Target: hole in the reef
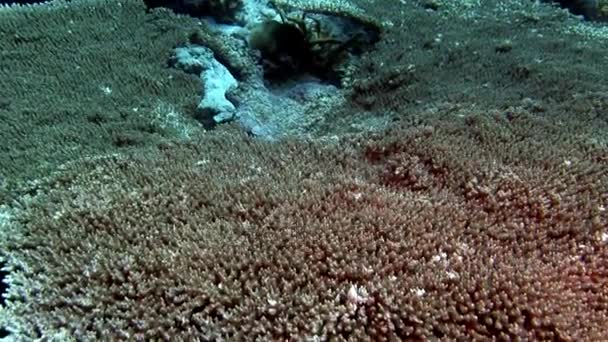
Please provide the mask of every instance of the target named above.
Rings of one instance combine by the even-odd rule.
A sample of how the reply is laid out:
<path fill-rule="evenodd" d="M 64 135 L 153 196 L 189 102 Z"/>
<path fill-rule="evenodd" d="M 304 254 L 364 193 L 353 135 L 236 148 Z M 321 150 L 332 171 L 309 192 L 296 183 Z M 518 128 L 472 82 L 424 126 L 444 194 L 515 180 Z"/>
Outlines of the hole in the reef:
<path fill-rule="evenodd" d="M 215 113 L 211 111 L 201 110 L 197 111 L 193 114 L 193 118 L 197 121 L 202 125 L 204 129 L 208 130 L 212 130 L 216 128 L 217 124 L 217 123 L 214 119 Z"/>
<path fill-rule="evenodd" d="M 608 20 L 602 13 L 597 1 L 591 0 L 543 0 L 543 2 L 552 3 L 556 3 L 562 8 L 566 9 L 573 14 L 583 16 L 587 20 L 593 20 L 604 21 Z"/>
<path fill-rule="evenodd" d="M 263 22 L 255 27 L 250 33 L 249 42 L 251 48 L 260 52 L 261 60 L 264 71 L 264 80 L 270 85 L 279 84 L 296 80 L 300 78 L 313 77 L 319 79 L 321 83 L 339 87 L 341 83 L 342 73 L 341 69 L 348 64 L 349 60 L 371 49 L 380 38 L 380 32 L 374 28 L 349 18 L 344 18 L 323 14 L 303 12 L 297 12 L 299 16 L 282 14 L 280 20 L 271 19 Z"/>
<path fill-rule="evenodd" d="M 266 10 L 274 10 L 278 17 L 258 22 L 259 18 L 246 15 L 243 11 L 245 0 L 143 0 L 148 8 L 163 7 L 171 9 L 175 12 L 195 17 L 206 18 L 211 26 L 215 26 L 221 31 L 227 29 L 219 23 L 235 23 L 244 31 L 249 31 L 248 40 L 250 49 L 259 51 L 261 58 L 260 62 L 264 71 L 264 79 L 267 85 L 279 84 L 295 80 L 303 76 L 310 75 L 318 79 L 324 84 L 338 87 L 342 84 L 343 70 L 351 59 L 371 49 L 380 38 L 381 32 L 379 27 L 349 17 L 301 10 L 289 7 L 278 6 L 271 1 L 256 2 L 255 6 L 267 7 Z M 206 125 L 205 120 L 199 120 Z M 250 31 L 247 27 L 253 27 Z"/>

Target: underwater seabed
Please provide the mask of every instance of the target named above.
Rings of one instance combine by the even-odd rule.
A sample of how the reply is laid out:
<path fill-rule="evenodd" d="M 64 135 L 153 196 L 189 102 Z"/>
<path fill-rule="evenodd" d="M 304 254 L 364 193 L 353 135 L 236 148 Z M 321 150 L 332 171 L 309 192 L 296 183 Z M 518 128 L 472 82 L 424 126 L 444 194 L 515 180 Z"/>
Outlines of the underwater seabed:
<path fill-rule="evenodd" d="M 326 111 L 343 103 L 344 97 L 339 91 L 350 64 L 362 53 L 372 48 L 380 38 L 381 27 L 353 12 L 335 10 L 335 14 L 321 8 L 299 9 L 289 5 L 263 0 L 227 0 L 223 1 L 180 1 L 169 6 L 178 13 L 200 16 L 208 29 L 220 33 L 233 40 L 236 48 L 242 49 L 242 53 L 255 55 L 256 70 L 248 78 L 234 76 L 229 67 L 217 60 L 214 51 L 208 47 L 194 42 L 178 47 L 168 65 L 200 76 L 203 86 L 200 102 L 195 117 L 208 130 L 219 124 L 237 120 L 251 135 L 272 139 L 289 132 L 302 131 Z M 151 2 L 149 6 L 163 6 L 162 2 Z"/>
<path fill-rule="evenodd" d="M 375 0 L 339 1 L 344 7 L 312 7 L 313 1 L 253 1 L 217 0 L 172 2 L 167 10 L 162 2 L 144 4 L 137 0 L 78 0 L 47 8 L 0 9 L 0 46 L 0 55 L 0 149 L 0 276 L 8 286 L 0 312 L 0 324 L 14 334 L 5 340 L 240 340 L 376 341 L 399 340 L 539 340 L 608 341 L 608 172 L 608 30 L 559 9 L 533 1 L 419 0 L 376 1 L 386 6 L 362 13 L 352 4 Z"/>

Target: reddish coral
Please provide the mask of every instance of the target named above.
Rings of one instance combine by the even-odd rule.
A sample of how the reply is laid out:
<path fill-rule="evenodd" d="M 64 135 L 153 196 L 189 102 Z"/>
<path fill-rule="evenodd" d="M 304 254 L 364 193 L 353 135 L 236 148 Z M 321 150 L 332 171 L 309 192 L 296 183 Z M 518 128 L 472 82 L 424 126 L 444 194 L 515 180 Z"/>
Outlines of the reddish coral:
<path fill-rule="evenodd" d="M 22 232 L 3 242 L 15 280 L 9 294 L 6 314 L 16 335 L 26 338 L 58 336 L 59 332 L 83 340 L 113 339 L 292 340 L 493 340 L 605 340 L 608 315 L 608 248 L 606 239 L 608 179 L 605 150 L 586 149 L 583 141 L 562 139 L 559 143 L 541 144 L 553 126 L 519 113 L 517 121 L 482 115 L 461 121 L 443 120 L 416 128 L 396 128 L 382 135 L 341 140 L 339 145 L 294 141 L 271 145 L 224 133 L 208 134 L 193 144 L 165 147 L 153 157 L 110 157 L 68 166 L 64 172 L 40 185 L 44 193 L 24 203 L 12 223 Z"/>

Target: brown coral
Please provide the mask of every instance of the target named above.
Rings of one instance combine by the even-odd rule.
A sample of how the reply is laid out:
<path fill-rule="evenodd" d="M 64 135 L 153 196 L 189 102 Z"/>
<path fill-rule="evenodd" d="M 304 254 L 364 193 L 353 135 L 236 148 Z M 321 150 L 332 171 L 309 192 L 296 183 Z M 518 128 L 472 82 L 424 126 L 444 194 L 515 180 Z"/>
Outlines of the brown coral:
<path fill-rule="evenodd" d="M 220 132 L 207 135 L 194 144 L 164 147 L 155 157 L 111 157 L 76 164 L 42 184 L 43 193 L 24 203 L 11 222 L 16 233 L 1 242 L 14 278 L 3 317 L 18 337 L 29 338 L 70 336 L 83 340 L 111 339 L 294 340 L 402 340 L 455 339 L 600 340 L 608 338 L 604 325 L 608 316 L 607 176 L 605 151 L 584 149 L 582 141 L 568 140 L 538 148 L 539 136 L 549 137 L 553 126 L 517 112 L 507 118 L 479 115 L 457 121 L 438 120 L 431 126 L 395 129 L 382 136 L 341 141 L 341 145 L 294 142 L 271 145 Z"/>

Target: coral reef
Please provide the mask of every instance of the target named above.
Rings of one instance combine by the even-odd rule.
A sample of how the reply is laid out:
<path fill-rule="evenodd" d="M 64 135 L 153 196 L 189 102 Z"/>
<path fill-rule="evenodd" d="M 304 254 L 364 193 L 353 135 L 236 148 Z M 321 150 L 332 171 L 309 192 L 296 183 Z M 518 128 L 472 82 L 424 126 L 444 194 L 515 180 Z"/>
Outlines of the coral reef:
<path fill-rule="evenodd" d="M 527 0 L 477 1 L 276 0 L 284 17 L 261 0 L 247 1 L 225 22 L 176 14 L 136 0 L 58 0 L 45 5 L 0 7 L 0 267 L 6 289 L 0 309 L 0 324 L 15 341 L 182 341 L 428 341 L 538 340 L 555 341 L 608 341 L 608 84 L 605 31 L 562 10 Z M 319 19 L 325 27 L 319 31 L 345 43 L 355 28 L 366 28 L 375 49 L 354 52 L 338 85 L 305 74 L 278 84 L 264 80 L 260 59 L 248 41 L 253 24 L 273 21 L 307 33 Z M 234 122 L 207 131 L 197 120 L 201 109 L 234 109 Z M 229 86 L 212 87 L 217 75 L 227 77 Z"/>
<path fill-rule="evenodd" d="M 192 340 L 423 340 L 442 339 L 605 340 L 608 315 L 608 210 L 608 179 L 606 150 L 584 150 L 581 141 L 570 139 L 539 148 L 539 142 L 556 127 L 519 110 L 506 117 L 471 115 L 455 123 L 453 119 L 435 120 L 433 125 L 409 125 L 363 140 L 357 137 L 321 142 L 291 141 L 273 145 L 221 129 L 149 156 L 113 156 L 75 163 L 43 181 L 14 207 L 0 240 L 11 286 L 0 317 L 9 330 L 22 339 L 74 337 L 79 340 Z"/>

